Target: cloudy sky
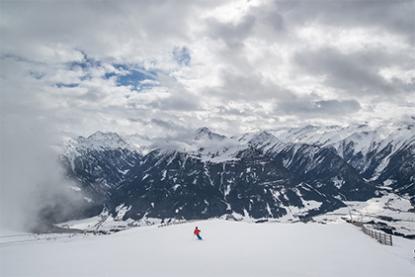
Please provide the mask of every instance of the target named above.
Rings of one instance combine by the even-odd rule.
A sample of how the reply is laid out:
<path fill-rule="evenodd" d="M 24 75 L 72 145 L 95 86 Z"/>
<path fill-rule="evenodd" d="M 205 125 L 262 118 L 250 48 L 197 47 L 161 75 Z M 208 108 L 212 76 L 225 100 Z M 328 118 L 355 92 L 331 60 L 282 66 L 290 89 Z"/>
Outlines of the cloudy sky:
<path fill-rule="evenodd" d="M 161 136 L 204 126 L 226 134 L 273 128 L 280 125 L 315 124 L 346 124 L 352 122 L 373 122 L 415 114 L 415 1 L 400 0 L 325 1 L 321 0 L 283 1 L 256 0 L 226 1 L 222 0 L 190 1 L 84 1 L 78 0 L 56 1 L 0 1 L 0 54 L 1 108 L 3 116 L 12 119 L 21 115 L 53 123 L 63 135 L 87 135 L 97 130 L 120 132 L 126 134 L 138 133 L 148 136 Z"/>

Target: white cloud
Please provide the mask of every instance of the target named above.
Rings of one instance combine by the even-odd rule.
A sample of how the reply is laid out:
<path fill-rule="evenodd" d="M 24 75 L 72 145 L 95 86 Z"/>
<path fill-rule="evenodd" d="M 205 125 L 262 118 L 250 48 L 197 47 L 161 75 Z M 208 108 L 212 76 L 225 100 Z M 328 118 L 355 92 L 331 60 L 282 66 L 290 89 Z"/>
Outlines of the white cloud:
<path fill-rule="evenodd" d="M 167 127 L 194 128 L 206 125 L 228 133 L 271 127 L 275 125 L 307 121 L 335 123 L 347 120 L 367 120 L 414 112 L 413 100 L 415 84 L 414 67 L 415 55 L 408 1 L 375 5 L 372 1 L 351 2 L 333 1 L 313 1 L 312 5 L 302 1 L 171 1 L 152 1 L 88 2 L 83 1 L 67 2 L 6 2 L 2 4 L 2 18 L 0 28 L 1 45 L 0 53 L 2 89 L 12 91 L 24 89 L 27 94 L 36 91 L 36 97 L 30 97 L 32 104 L 52 111 L 63 133 L 71 132 L 85 135 L 99 129 L 130 133 L 137 132 L 150 136 L 161 136 L 173 131 Z M 126 76 L 132 68 L 155 72 L 158 78 L 136 81 L 146 87 L 138 91 L 133 86 L 120 85 L 119 76 Z M 178 62 L 178 54 L 186 56 L 187 62 Z M 390 112 L 384 114 L 385 106 Z"/>

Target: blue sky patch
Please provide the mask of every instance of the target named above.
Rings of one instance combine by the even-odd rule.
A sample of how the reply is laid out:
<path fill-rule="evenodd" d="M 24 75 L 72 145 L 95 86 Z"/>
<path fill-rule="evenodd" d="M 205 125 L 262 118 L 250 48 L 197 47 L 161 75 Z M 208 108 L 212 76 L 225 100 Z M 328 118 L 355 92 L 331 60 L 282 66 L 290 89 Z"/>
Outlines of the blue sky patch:
<path fill-rule="evenodd" d="M 115 79 L 116 85 L 119 86 L 126 86 L 134 90 L 139 91 L 153 87 L 158 85 L 157 79 L 157 72 L 153 70 L 148 70 L 141 67 L 137 65 L 119 64 L 116 63 L 111 65 L 116 69 L 105 72 L 102 78 L 105 79 Z M 87 80 L 91 78 L 91 69 L 101 68 L 105 68 L 104 64 L 100 61 L 90 57 L 85 52 L 81 51 L 79 52 L 83 55 L 83 59 L 80 61 L 74 61 L 67 64 L 68 68 L 71 70 L 80 70 L 84 73 L 82 77 L 80 77 L 80 81 Z M 79 84 L 68 84 L 60 83 L 55 85 L 58 87 L 75 87 Z"/>
<path fill-rule="evenodd" d="M 130 67 L 126 65 L 122 64 L 113 64 L 114 67 L 123 73 L 110 72 L 106 73 L 104 77 L 107 79 L 111 78 L 115 76 L 116 78 L 116 82 L 118 86 L 126 86 L 130 87 L 135 90 L 139 91 L 145 89 L 153 87 L 157 84 L 157 73 L 154 71 L 148 70 L 138 67 Z"/>
<path fill-rule="evenodd" d="M 72 70 L 76 69 L 77 68 L 81 68 L 82 70 L 86 70 L 89 68 L 93 67 L 97 67 L 101 66 L 101 62 L 94 59 L 88 56 L 85 52 L 81 51 L 80 51 L 83 56 L 83 57 L 82 61 L 78 61 L 70 62 L 69 65 L 69 69 Z"/>

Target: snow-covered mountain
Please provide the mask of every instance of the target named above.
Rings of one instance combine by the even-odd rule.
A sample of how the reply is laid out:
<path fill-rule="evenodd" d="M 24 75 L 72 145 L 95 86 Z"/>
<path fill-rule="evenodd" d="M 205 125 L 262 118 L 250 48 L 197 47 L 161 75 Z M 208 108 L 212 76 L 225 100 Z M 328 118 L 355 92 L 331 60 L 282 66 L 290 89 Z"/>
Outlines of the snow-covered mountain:
<path fill-rule="evenodd" d="M 309 126 L 293 128 L 283 128 L 246 134 L 235 137 L 227 137 L 205 128 L 198 129 L 192 134 L 178 138 L 142 143 L 140 137 L 140 146 L 145 145 L 145 151 L 125 141 L 134 141 L 131 135 L 127 140 L 114 133 L 98 132 L 86 138 L 82 137 L 69 141 L 64 152 L 63 159 L 70 176 L 78 180 L 81 188 L 96 195 L 95 200 L 117 215 L 120 206 L 125 207 L 122 217 L 126 219 L 159 218 L 163 219 L 174 218 L 197 219 L 223 216 L 248 218 L 259 220 L 284 217 L 306 219 L 312 216 L 334 210 L 346 206 L 345 201 L 364 201 L 388 191 L 392 191 L 415 202 L 415 125 L 413 120 L 397 124 L 382 125 L 376 128 L 366 125 L 342 127 L 338 126 Z"/>
<path fill-rule="evenodd" d="M 93 192 L 97 195 L 102 196 L 106 196 L 110 194 L 112 189 L 114 189 L 123 182 L 126 174 L 141 158 L 141 154 L 135 150 L 133 146 L 129 144 L 116 133 L 109 133 L 97 132 L 87 137 L 79 137 L 67 141 L 62 160 L 66 167 L 70 169 L 69 174 L 80 181 L 82 189 Z"/>
<path fill-rule="evenodd" d="M 283 128 L 272 132 L 284 142 L 291 142 L 305 143 L 325 148 L 331 148 L 352 167 L 358 170 L 360 175 L 365 179 L 373 181 L 378 184 L 383 184 L 390 189 L 404 193 L 408 193 L 413 196 L 415 195 L 415 176 L 414 172 L 415 148 L 415 118 L 412 117 L 404 121 L 394 122 L 385 122 L 382 125 L 374 127 L 366 124 L 362 125 L 344 127 L 336 126 L 323 127 L 311 126 L 307 126 L 303 128 Z"/>

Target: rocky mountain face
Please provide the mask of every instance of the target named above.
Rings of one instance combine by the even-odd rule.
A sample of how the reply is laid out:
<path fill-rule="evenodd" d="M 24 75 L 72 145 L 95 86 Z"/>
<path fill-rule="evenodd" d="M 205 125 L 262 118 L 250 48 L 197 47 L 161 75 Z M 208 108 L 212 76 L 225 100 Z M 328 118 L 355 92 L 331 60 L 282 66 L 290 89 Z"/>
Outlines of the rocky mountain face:
<path fill-rule="evenodd" d="M 105 197 L 109 197 L 113 191 L 124 181 L 125 174 L 137 163 L 142 159 L 141 155 L 130 147 L 118 134 L 97 132 L 87 138 L 81 137 L 74 140 L 70 140 L 67 144 L 63 158 L 63 162 L 68 169 L 69 175 L 79 180 L 83 189 L 93 192 L 97 195 Z"/>
<path fill-rule="evenodd" d="M 396 193 L 400 195 L 408 195 L 415 203 L 415 147 L 415 118 L 413 117 L 408 120 L 386 124 L 376 128 L 372 128 L 367 125 L 361 125 L 353 127 L 342 128 L 337 126 L 323 127 L 310 126 L 303 128 L 280 130 L 276 130 L 276 135 L 280 134 L 286 139 L 312 144 L 320 147 L 332 149 L 351 166 L 359 172 L 360 176 L 382 188 Z"/>
<path fill-rule="evenodd" d="M 411 200 L 415 205 L 415 123 L 408 123 L 380 128 L 372 128 L 366 125 L 347 127 L 332 126 L 326 127 L 308 126 L 300 128 L 281 128 L 229 138 L 205 128 L 198 129 L 188 137 L 172 140 L 146 147 L 149 151 L 145 153 L 116 134 L 98 132 L 86 138 L 80 137 L 68 142 L 62 160 L 70 176 L 79 182 L 80 189 L 92 195 L 91 199 L 118 217 L 137 220 L 145 218 L 175 219 L 196 219 L 222 216 L 258 220 L 270 218 L 305 219 L 346 206 L 344 201 L 364 201 L 388 191 L 392 191 Z"/>

